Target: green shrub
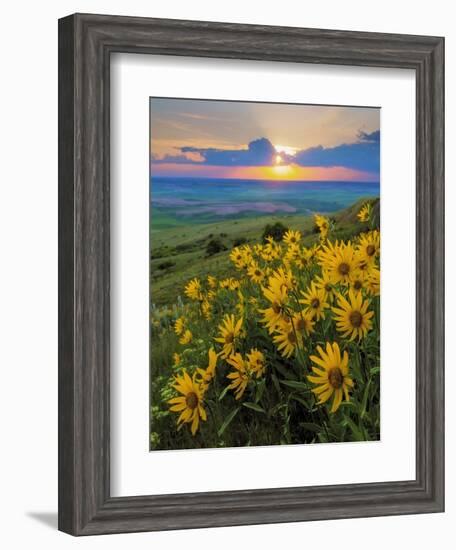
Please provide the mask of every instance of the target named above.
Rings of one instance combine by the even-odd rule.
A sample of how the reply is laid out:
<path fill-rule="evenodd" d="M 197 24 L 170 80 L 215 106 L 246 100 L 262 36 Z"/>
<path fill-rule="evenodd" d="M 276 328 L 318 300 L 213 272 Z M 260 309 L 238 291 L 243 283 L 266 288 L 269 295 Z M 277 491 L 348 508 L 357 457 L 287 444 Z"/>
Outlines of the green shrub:
<path fill-rule="evenodd" d="M 273 224 L 267 224 L 263 231 L 262 238 L 262 242 L 265 244 L 267 237 L 272 237 L 276 241 L 281 241 L 284 235 L 289 229 L 280 222 L 277 222 Z"/>
<path fill-rule="evenodd" d="M 214 238 L 209 241 L 206 247 L 206 252 L 207 256 L 211 256 L 223 251 L 227 250 L 227 248 L 220 239 L 216 238 Z"/>

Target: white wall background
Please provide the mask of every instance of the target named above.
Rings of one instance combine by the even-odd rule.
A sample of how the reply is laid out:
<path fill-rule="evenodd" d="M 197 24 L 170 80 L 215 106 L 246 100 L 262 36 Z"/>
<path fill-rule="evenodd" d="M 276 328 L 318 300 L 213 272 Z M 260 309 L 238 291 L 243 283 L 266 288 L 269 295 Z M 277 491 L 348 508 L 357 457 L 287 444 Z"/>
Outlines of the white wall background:
<path fill-rule="evenodd" d="M 3 547 L 10 549 L 32 546 L 49 549 L 84 548 L 194 548 L 224 548 L 260 546 L 264 549 L 286 546 L 351 549 L 382 549 L 405 544 L 415 550 L 428 548 L 445 539 L 453 540 L 456 515 L 455 469 L 450 466 L 456 462 L 455 430 L 456 402 L 447 398 L 447 510 L 445 514 L 200 530 L 162 533 L 92 537 L 75 539 L 56 531 L 57 477 L 57 18 L 75 12 L 85 12 L 299 26 L 446 36 L 447 158 L 447 213 L 456 209 L 454 185 L 456 164 L 452 153 L 455 149 L 456 35 L 452 5 L 446 0 L 384 1 L 375 4 L 350 0 L 306 3 L 302 0 L 284 0 L 279 3 L 256 0 L 232 0 L 222 3 L 205 0 L 153 2 L 142 0 L 27 2 L 17 0 L 2 7 L 0 40 L 1 72 L 0 99 L 0 367 L 0 538 Z M 449 318 L 456 305 L 454 286 L 451 282 L 455 260 L 449 255 L 447 261 Z M 451 397 L 456 375 L 450 356 L 447 366 L 447 395 Z M 452 253 L 454 231 L 448 214 L 447 231 L 448 252 Z M 447 339 L 450 346 L 456 325 L 453 319 L 447 318 Z"/>

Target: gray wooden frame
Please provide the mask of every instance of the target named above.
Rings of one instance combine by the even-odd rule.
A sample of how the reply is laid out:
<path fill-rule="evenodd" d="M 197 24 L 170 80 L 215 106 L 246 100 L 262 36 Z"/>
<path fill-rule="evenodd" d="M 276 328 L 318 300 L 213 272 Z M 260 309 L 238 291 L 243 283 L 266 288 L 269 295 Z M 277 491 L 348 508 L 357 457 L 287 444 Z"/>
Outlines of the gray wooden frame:
<path fill-rule="evenodd" d="M 444 93 L 444 38 L 370 33 L 76 14 L 59 20 L 59 529 L 74 535 L 81 535 L 388 515 L 439 512 L 444 510 Z M 319 63 L 415 69 L 416 73 L 416 335 L 416 479 L 396 482 L 112 498 L 110 494 L 110 267 L 109 156 L 110 54 L 114 52 L 144 53 L 307 63 Z"/>

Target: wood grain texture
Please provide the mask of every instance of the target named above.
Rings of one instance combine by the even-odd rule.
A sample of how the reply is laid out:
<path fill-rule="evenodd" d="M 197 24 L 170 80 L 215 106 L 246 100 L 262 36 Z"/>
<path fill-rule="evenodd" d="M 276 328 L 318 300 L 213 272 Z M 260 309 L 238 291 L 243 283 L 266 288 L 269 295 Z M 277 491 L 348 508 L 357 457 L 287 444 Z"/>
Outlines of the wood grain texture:
<path fill-rule="evenodd" d="M 444 510 L 444 155 L 444 38 L 432 37 L 184 21 L 76 14 L 59 21 L 59 530 L 75 535 L 161 530 L 416 513 L 439 512 Z M 416 70 L 417 101 L 416 120 L 416 224 L 416 337 L 416 480 L 397 482 L 133 497 L 111 498 L 109 488 L 110 427 L 109 341 L 109 143 L 109 59 L 112 52 L 125 52 L 290 62 L 406 68 Z"/>

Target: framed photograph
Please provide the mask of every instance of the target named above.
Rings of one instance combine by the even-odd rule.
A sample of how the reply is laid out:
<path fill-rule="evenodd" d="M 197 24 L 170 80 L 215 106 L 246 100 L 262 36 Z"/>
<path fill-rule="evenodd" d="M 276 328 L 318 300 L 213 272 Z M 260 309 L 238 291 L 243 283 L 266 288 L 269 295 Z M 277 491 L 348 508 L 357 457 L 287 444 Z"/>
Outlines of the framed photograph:
<path fill-rule="evenodd" d="M 59 20 L 59 529 L 73 535 L 82 535 L 435 512 L 444 511 L 444 40 L 432 37 L 77 14 Z"/>

